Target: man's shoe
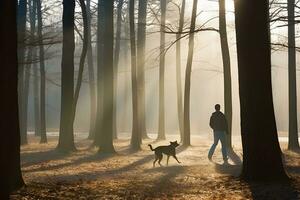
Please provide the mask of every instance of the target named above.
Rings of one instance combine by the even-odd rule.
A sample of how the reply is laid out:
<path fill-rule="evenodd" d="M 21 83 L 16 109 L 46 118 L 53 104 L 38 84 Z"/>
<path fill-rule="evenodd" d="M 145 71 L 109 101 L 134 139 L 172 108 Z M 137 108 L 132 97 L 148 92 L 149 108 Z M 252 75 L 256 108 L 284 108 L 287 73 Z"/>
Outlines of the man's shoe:
<path fill-rule="evenodd" d="M 223 166 L 224 165 L 229 165 L 228 159 L 224 160 Z"/>
<path fill-rule="evenodd" d="M 212 162 L 212 157 L 208 156 L 209 161 Z"/>

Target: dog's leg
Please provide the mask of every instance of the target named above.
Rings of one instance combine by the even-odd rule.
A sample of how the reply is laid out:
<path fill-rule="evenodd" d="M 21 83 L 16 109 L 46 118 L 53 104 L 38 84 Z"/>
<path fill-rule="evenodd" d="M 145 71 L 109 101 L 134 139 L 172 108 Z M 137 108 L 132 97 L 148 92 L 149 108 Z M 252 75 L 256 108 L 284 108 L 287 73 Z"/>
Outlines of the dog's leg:
<path fill-rule="evenodd" d="M 170 156 L 168 154 L 167 156 L 167 167 L 168 165 L 168 164 Z"/>
<path fill-rule="evenodd" d="M 155 153 L 155 159 L 153 163 L 153 167 L 155 167 L 155 164 L 158 159 L 158 157 Z"/>
<path fill-rule="evenodd" d="M 173 155 L 174 159 L 179 163 L 182 163 L 177 159 L 176 155 Z"/>
<path fill-rule="evenodd" d="M 162 166 L 161 163 L 160 163 L 163 157 L 162 153 L 160 156 L 159 154 L 159 158 L 158 162 L 160 166 Z"/>

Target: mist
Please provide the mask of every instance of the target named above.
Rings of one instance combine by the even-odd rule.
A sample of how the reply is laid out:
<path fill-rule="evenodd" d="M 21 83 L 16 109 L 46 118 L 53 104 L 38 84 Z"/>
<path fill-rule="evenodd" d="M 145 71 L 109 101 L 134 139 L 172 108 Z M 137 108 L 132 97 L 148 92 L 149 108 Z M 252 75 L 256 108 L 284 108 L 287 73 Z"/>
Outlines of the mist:
<path fill-rule="evenodd" d="M 210 134 L 209 122 L 209 118 L 214 109 L 214 104 L 219 103 L 224 109 L 223 73 L 221 49 L 219 36 L 217 32 L 211 31 L 197 32 L 195 36 L 195 50 L 192 69 L 191 98 L 191 134 L 202 135 Z M 153 133 L 157 133 L 158 121 L 158 80 L 159 58 L 159 25 L 151 25 L 149 20 L 148 22 L 146 44 L 145 80 L 146 102 L 146 123 L 147 131 Z M 287 49 L 281 48 L 272 51 L 272 72 L 274 107 L 276 117 L 277 127 L 280 132 L 287 132 L 288 128 L 288 81 L 287 66 L 288 60 Z M 120 64 L 118 72 L 117 113 L 117 121 L 118 131 L 122 133 L 130 133 L 132 124 L 132 115 L 130 69 L 130 50 L 128 45 L 123 44 L 120 55 Z M 47 78 L 47 121 L 47 129 L 50 131 L 57 131 L 59 126 L 60 106 L 60 84 L 61 44 L 49 45 L 49 51 L 53 55 L 46 62 Z M 175 34 L 166 34 L 166 44 L 169 48 L 166 53 L 166 69 L 165 88 L 166 130 L 167 134 L 179 134 L 178 128 L 176 91 L 175 44 L 171 45 L 175 40 Z M 227 11 L 227 18 L 228 40 L 230 51 L 232 83 L 233 115 L 233 134 L 240 135 L 240 112 L 237 64 L 236 45 L 233 2 L 229 1 L 226 5 Z M 80 94 L 77 110 L 76 119 L 74 126 L 76 131 L 81 132 L 87 132 L 89 128 L 90 107 L 87 72 L 87 68 L 85 68 L 84 76 L 85 78 Z M 198 14 L 196 24 L 199 27 L 205 23 L 207 27 L 218 28 L 218 4 L 214 1 L 200 0 L 198 8 Z M 176 29 L 178 22 L 178 9 L 172 4 L 168 4 L 167 25 L 171 28 Z M 287 26 L 285 27 L 271 29 L 273 43 L 287 41 Z M 184 85 L 185 68 L 187 59 L 188 37 L 181 39 L 182 47 L 181 63 L 182 75 L 182 82 Z M 33 130 L 34 126 L 33 97 L 32 84 L 30 85 L 29 106 L 29 115 L 28 128 Z M 79 60 L 79 56 L 81 49 L 81 40 L 78 34 L 76 36 L 76 53 L 75 68 L 78 67 Z M 192 3 L 192 1 L 187 1 L 185 20 L 185 27 L 189 26 Z M 61 16 L 57 14 L 45 19 L 49 24 L 53 24 L 56 20 L 60 20 Z M 62 7 L 56 7 L 57 13 L 61 13 Z M 122 37 L 122 43 L 128 38 L 123 34 Z M 299 70 L 297 70 L 297 79 L 299 79 Z M 96 63 L 96 54 L 94 54 L 94 62 Z M 300 29 L 296 24 L 296 30 Z M 95 42 L 93 46 L 95 50 Z"/>

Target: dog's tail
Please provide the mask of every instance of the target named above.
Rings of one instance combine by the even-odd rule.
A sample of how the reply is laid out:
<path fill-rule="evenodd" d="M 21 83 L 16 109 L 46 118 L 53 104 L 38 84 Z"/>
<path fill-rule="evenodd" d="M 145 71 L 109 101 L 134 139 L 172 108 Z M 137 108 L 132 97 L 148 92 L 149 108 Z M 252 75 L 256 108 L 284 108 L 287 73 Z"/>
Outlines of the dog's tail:
<path fill-rule="evenodd" d="M 151 144 L 148 144 L 149 148 L 150 146 L 151 151 L 154 151 L 154 149 L 153 149 Z"/>

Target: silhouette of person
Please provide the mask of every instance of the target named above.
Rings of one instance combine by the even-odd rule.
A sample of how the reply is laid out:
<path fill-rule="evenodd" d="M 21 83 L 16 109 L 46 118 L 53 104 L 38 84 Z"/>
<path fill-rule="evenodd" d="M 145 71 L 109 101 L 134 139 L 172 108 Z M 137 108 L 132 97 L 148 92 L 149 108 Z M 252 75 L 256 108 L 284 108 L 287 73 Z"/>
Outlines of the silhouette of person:
<path fill-rule="evenodd" d="M 225 115 L 220 111 L 220 107 L 221 108 L 219 104 L 216 104 L 215 107 L 215 111 L 210 118 L 210 122 L 209 124 L 210 126 L 213 130 L 214 138 L 214 142 L 211 147 L 208 154 L 208 158 L 211 162 L 216 146 L 218 145 L 219 140 L 220 140 L 222 148 L 222 154 L 224 162 L 224 164 L 228 164 L 227 150 L 226 145 L 226 135 L 228 128 L 227 121 Z"/>

